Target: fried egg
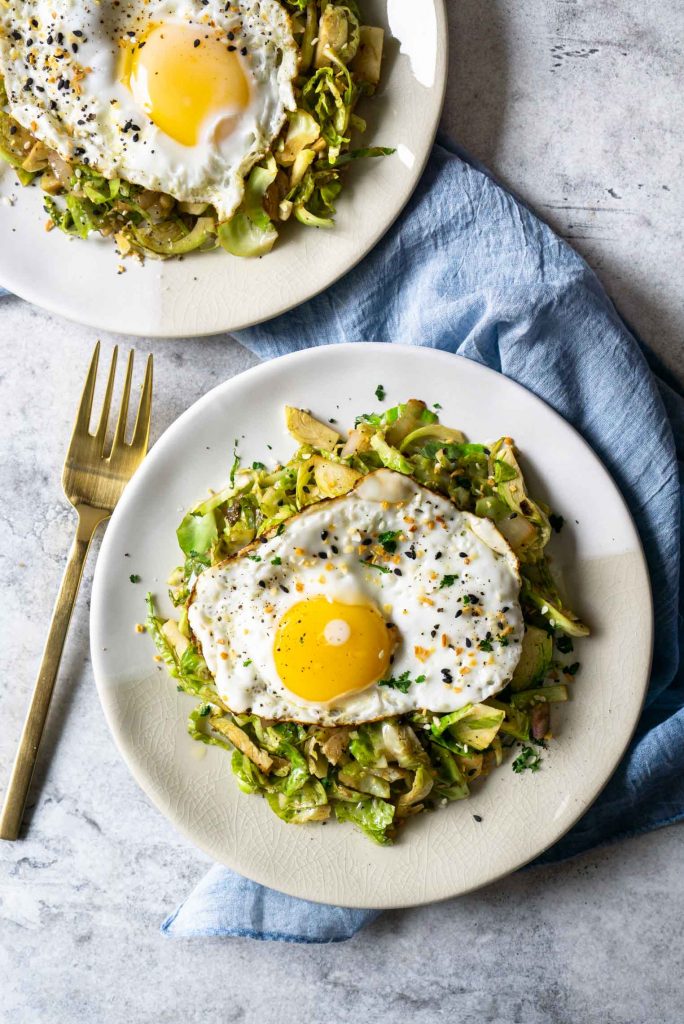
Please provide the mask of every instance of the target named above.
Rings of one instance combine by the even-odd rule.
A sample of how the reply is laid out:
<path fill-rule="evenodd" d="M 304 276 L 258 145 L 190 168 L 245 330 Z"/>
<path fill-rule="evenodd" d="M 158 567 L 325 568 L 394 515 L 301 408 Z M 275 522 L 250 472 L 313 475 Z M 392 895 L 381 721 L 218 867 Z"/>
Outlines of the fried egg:
<path fill-rule="evenodd" d="M 0 6 L 0 65 L 13 117 L 67 161 L 88 165 L 109 178 L 119 177 L 152 190 L 165 192 L 182 201 L 213 203 L 221 220 L 229 218 L 242 200 L 245 175 L 268 149 L 295 103 L 292 83 L 298 68 L 298 52 L 288 14 L 277 0 L 234 0 L 229 4 L 211 0 L 123 0 L 119 3 L 100 3 L 95 0 L 9 0 Z"/>
<path fill-rule="evenodd" d="M 350 494 L 314 505 L 287 521 L 284 531 L 203 572 L 197 579 L 189 608 L 189 623 L 225 703 L 236 713 L 251 712 L 268 719 L 332 725 L 354 724 L 423 709 L 442 714 L 485 699 L 505 687 L 519 660 L 524 627 L 519 601 L 520 579 L 516 557 L 491 521 L 457 509 L 452 502 L 399 474 L 383 469 L 365 476 Z"/>

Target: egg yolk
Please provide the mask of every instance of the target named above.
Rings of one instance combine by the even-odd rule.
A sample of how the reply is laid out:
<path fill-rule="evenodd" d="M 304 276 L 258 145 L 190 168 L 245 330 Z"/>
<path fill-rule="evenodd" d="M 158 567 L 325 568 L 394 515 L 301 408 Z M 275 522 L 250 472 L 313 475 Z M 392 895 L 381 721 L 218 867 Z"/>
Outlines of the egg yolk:
<path fill-rule="evenodd" d="M 390 632 L 381 614 L 371 605 L 350 605 L 328 600 L 321 595 L 293 605 L 280 620 L 275 638 L 274 655 L 277 672 L 288 690 L 306 701 L 322 703 L 365 688 L 387 674 L 393 642 Z"/>
<path fill-rule="evenodd" d="M 216 129 L 222 137 L 230 133 L 236 117 L 250 102 L 250 88 L 241 60 L 234 45 L 221 40 L 213 31 L 203 26 L 171 23 L 155 25 L 124 54 L 121 78 L 150 119 L 166 134 L 187 147 L 197 145 L 207 120 L 221 118 Z"/>

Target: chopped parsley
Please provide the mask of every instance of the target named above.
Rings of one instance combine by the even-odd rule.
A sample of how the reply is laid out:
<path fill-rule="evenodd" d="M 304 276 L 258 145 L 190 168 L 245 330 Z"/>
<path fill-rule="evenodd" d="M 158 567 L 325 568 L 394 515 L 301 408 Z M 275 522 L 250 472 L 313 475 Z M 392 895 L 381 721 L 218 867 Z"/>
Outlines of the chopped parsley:
<path fill-rule="evenodd" d="M 243 662 L 243 667 L 247 667 L 252 664 L 252 659 L 248 659 L 244 661 Z"/>
<path fill-rule="evenodd" d="M 391 569 L 389 567 L 379 564 L 373 563 L 372 561 L 368 560 L 359 559 L 359 563 L 367 567 L 375 569 L 382 573 L 386 574 L 391 572 Z"/>
<path fill-rule="evenodd" d="M 265 470 L 267 466 L 263 463 L 258 461 L 254 461 L 252 464 L 252 469 L 255 470 Z"/>
<path fill-rule="evenodd" d="M 401 536 L 401 531 L 395 530 L 392 530 L 381 533 L 379 536 L 379 542 L 387 553 L 395 553 L 397 546 L 397 539 Z"/>
<path fill-rule="evenodd" d="M 576 662 L 569 665 L 563 667 L 563 671 L 566 675 L 575 676 L 580 668 L 580 663 Z"/>
<path fill-rule="evenodd" d="M 515 773 L 521 773 L 527 770 L 534 772 L 539 771 L 541 764 L 541 757 L 530 746 L 523 746 L 522 750 L 512 763 L 512 768 Z"/>
<path fill-rule="evenodd" d="M 556 639 L 556 646 L 558 651 L 564 654 L 571 653 L 574 649 L 573 643 L 571 638 L 562 634 L 561 636 Z"/>
<path fill-rule="evenodd" d="M 276 566 L 280 566 L 282 563 L 282 559 L 280 556 L 276 556 L 271 560 L 271 564 Z"/>
<path fill-rule="evenodd" d="M 255 554 L 251 554 L 247 556 L 251 561 L 255 562 L 259 562 L 262 560 L 260 556 Z"/>
<path fill-rule="evenodd" d="M 385 400 L 386 394 L 385 390 L 383 385 L 379 384 L 375 390 L 375 395 L 377 400 L 381 402 Z"/>
<path fill-rule="evenodd" d="M 379 682 L 378 685 L 396 689 L 403 693 L 407 693 L 411 685 L 424 683 L 427 676 L 423 675 L 418 676 L 415 680 L 411 679 L 409 670 L 407 670 L 397 677 L 390 677 Z"/>
<path fill-rule="evenodd" d="M 549 516 L 549 522 L 553 529 L 556 533 L 560 533 L 563 527 L 565 521 L 563 516 L 551 513 Z"/>
<path fill-rule="evenodd" d="M 491 652 L 493 650 L 493 646 L 491 642 L 486 640 L 480 641 L 479 647 L 481 651 Z"/>
<path fill-rule="evenodd" d="M 434 407 L 436 410 L 440 410 L 442 409 L 442 405 L 440 403 L 436 402 L 434 403 Z"/>
<path fill-rule="evenodd" d="M 130 582 L 134 584 L 139 583 L 141 580 L 141 576 L 137 574 L 131 574 L 129 577 Z"/>
<path fill-rule="evenodd" d="M 459 579 L 459 575 L 455 574 L 448 574 L 443 576 L 441 580 L 439 589 L 443 589 L 447 587 L 451 587 Z M 466 595 L 464 598 L 464 603 L 468 603 L 465 599 Z"/>

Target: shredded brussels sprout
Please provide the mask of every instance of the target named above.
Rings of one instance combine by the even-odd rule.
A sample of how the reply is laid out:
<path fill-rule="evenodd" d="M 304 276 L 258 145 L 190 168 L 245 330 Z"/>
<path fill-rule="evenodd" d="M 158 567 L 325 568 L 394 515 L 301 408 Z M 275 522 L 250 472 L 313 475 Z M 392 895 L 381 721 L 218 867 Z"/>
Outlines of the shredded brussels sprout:
<path fill-rule="evenodd" d="M 8 99 L 0 77 L 0 158 L 11 164 L 21 185 L 39 184 L 45 193 L 44 206 L 49 218 L 47 226 L 84 239 L 94 232 L 114 239 L 122 255 L 137 254 L 159 259 L 212 250 L 219 246 L 236 257 L 258 257 L 270 252 L 277 238 L 279 225 L 292 217 L 308 227 L 332 228 L 337 203 L 349 165 L 357 160 L 391 155 L 395 150 L 382 146 L 352 147 L 352 138 L 363 134 L 367 124 L 356 112 L 359 101 L 374 94 L 378 82 L 383 48 L 383 30 L 362 24 L 362 14 L 357 3 L 330 4 L 327 0 L 281 0 L 291 14 L 293 34 L 300 51 L 299 75 L 293 83 L 297 108 L 289 113 L 269 152 L 252 168 L 246 180 L 243 201 L 231 218 L 221 223 L 210 204 L 178 201 L 168 194 L 152 191 L 118 178 L 108 179 L 89 166 L 63 160 L 14 121 L 7 109 Z"/>
<path fill-rule="evenodd" d="M 299 446 L 287 464 L 269 467 L 259 461 L 243 468 L 235 451 L 230 485 L 194 506 L 183 519 L 176 534 L 184 559 L 169 578 L 171 601 L 182 611 L 178 621 L 161 619 L 149 594 L 147 628 L 178 687 L 202 701 L 190 715 L 188 727 L 192 738 L 232 750 L 232 769 L 243 792 L 264 796 L 273 812 L 286 822 L 300 824 L 330 817 L 353 823 L 377 844 L 390 843 L 407 817 L 468 797 L 472 783 L 502 763 L 508 747 L 542 742 L 550 737 L 549 704 L 566 701 L 579 663 L 566 664 L 563 657 L 574 654 L 571 637 L 587 636 L 588 628 L 564 606 L 544 553 L 550 537 L 548 509 L 529 498 L 513 441 L 505 437 L 490 445 L 468 443 L 460 431 L 443 426 L 424 402 L 413 399 L 388 409 L 359 416 L 347 439 L 305 411 L 286 406 L 286 426 Z M 213 679 L 188 630 L 186 608 L 196 577 L 203 569 L 244 548 L 266 532 L 283 529 L 289 516 L 322 499 L 348 492 L 362 476 L 385 465 L 406 474 L 448 496 L 460 508 L 492 519 L 499 527 L 513 516 L 525 524 L 510 541 L 521 562 L 521 599 L 527 630 L 514 682 L 494 698 L 441 715 L 423 711 L 352 727 L 324 727 L 286 722 L 268 722 L 252 714 L 232 714 L 215 690 Z M 406 691 L 425 677 L 408 673 L 379 683 Z M 390 553 L 396 540 L 390 530 L 379 539 Z M 441 585 L 448 587 L 454 579 L 445 575 Z M 512 762 L 519 773 L 521 757 Z"/>

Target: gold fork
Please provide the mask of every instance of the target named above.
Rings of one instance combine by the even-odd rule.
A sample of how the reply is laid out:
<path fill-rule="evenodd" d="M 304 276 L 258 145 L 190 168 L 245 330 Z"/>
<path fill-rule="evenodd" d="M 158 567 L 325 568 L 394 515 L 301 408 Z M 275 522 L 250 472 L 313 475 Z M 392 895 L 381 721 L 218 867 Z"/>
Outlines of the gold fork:
<path fill-rule="evenodd" d="M 99 423 L 95 434 L 89 432 L 100 350 L 98 341 L 92 357 L 63 471 L 62 482 L 65 495 L 78 514 L 78 525 L 53 613 L 47 640 L 29 709 L 22 732 L 0 818 L 0 838 L 11 841 L 18 838 L 26 800 L 71 617 L 90 543 L 99 524 L 110 516 L 128 482 L 146 454 L 149 437 L 152 393 L 153 359 L 149 356 L 131 443 L 125 441 L 126 427 L 132 380 L 134 352 L 130 351 L 119 414 L 109 455 L 105 454 L 107 434 L 117 359 L 117 347 L 113 352 Z"/>

